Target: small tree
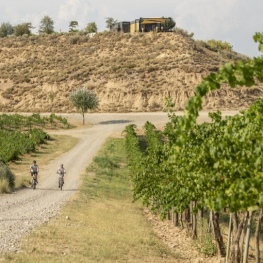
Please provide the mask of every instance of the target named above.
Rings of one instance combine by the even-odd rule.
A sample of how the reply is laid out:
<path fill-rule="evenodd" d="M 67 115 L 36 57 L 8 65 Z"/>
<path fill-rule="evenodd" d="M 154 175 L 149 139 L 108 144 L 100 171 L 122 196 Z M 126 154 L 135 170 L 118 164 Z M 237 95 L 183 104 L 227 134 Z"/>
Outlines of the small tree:
<path fill-rule="evenodd" d="M 78 30 L 77 31 L 78 23 L 77 21 L 70 21 L 69 26 L 69 32 L 77 32 Z"/>
<path fill-rule="evenodd" d="M 0 37 L 5 37 L 9 35 L 12 35 L 14 31 L 14 27 L 9 23 L 8 22 L 6 23 L 2 23 L 0 27 Z"/>
<path fill-rule="evenodd" d="M 118 22 L 119 21 L 115 20 L 111 17 L 107 17 L 106 20 L 106 28 L 109 28 L 107 29 L 112 30 L 113 26 L 117 24 Z"/>
<path fill-rule="evenodd" d="M 88 109 L 91 110 L 95 109 L 99 104 L 99 101 L 96 95 L 93 91 L 89 90 L 88 91 L 85 87 L 81 87 L 81 88 L 75 90 L 71 93 L 69 98 L 72 103 L 77 110 L 80 111 L 81 111 L 83 118 L 83 126 L 85 122 L 85 114 Z"/>
<path fill-rule="evenodd" d="M 90 22 L 89 24 L 88 22 L 86 29 L 84 30 L 88 33 L 96 33 L 97 31 L 97 26 L 95 22 Z"/>
<path fill-rule="evenodd" d="M 40 22 L 39 33 L 45 33 L 50 34 L 54 32 L 54 22 L 50 17 L 46 15 L 46 16 L 43 17 Z"/>
<path fill-rule="evenodd" d="M 165 19 L 165 28 L 166 30 L 170 30 L 174 28 L 176 24 L 173 18 L 171 17 L 169 17 Z"/>
<path fill-rule="evenodd" d="M 14 27 L 14 32 L 15 36 L 21 36 L 25 34 L 30 35 L 31 33 L 31 29 L 33 28 L 31 23 L 21 23 L 23 24 L 19 24 Z"/>

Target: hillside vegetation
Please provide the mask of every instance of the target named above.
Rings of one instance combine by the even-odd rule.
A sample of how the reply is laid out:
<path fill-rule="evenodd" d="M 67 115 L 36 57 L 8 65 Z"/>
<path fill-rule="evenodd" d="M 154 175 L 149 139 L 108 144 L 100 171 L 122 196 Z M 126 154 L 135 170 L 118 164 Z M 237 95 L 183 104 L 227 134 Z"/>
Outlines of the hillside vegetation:
<path fill-rule="evenodd" d="M 68 99 L 70 92 L 76 88 L 83 86 L 95 91 L 100 101 L 100 105 L 97 111 L 102 112 L 159 111 L 163 109 L 165 97 L 171 97 L 175 104 L 175 110 L 183 109 L 186 101 L 194 92 L 194 87 L 200 83 L 203 77 L 212 72 L 216 72 L 223 64 L 240 59 L 246 59 L 246 57 L 234 52 L 225 53 L 209 50 L 202 42 L 198 42 L 186 35 L 174 32 L 156 33 L 144 33 L 128 34 L 107 32 L 97 34 L 91 38 L 86 35 L 73 33 L 47 34 L 17 37 L 0 38 L 0 112 L 74 112 L 75 110 Z M 262 94 L 263 86 L 256 86 L 251 88 L 231 89 L 226 86 L 221 89 L 210 94 L 205 98 L 204 109 L 238 109 L 245 108 Z"/>

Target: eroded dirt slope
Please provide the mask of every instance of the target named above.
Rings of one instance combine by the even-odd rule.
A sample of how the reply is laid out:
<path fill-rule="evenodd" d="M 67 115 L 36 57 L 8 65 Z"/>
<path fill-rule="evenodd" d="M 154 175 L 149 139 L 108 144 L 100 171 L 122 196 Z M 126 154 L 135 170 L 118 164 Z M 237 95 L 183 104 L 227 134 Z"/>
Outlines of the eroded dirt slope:
<path fill-rule="evenodd" d="M 239 59 L 245 59 L 245 57 L 235 52 L 227 53 L 210 51 L 199 43 L 186 35 L 172 32 L 162 33 L 147 33 L 127 34 L 106 32 L 98 34 L 91 38 L 85 35 L 68 33 L 36 36 L 9 37 L 0 39 L 0 111 L 6 112 L 71 112 L 75 111 L 68 99 L 70 93 L 73 89 L 84 86 L 95 91 L 101 101 L 97 112 L 130 112 L 161 111 L 164 106 L 165 97 L 171 97 L 175 104 L 175 110 L 182 110 L 187 99 L 194 94 L 194 89 L 209 72 L 217 72 L 221 65 Z M 204 102 L 204 109 L 239 109 L 247 107 L 262 94 L 262 85 L 249 88 L 232 89 L 225 87 L 208 95 Z"/>

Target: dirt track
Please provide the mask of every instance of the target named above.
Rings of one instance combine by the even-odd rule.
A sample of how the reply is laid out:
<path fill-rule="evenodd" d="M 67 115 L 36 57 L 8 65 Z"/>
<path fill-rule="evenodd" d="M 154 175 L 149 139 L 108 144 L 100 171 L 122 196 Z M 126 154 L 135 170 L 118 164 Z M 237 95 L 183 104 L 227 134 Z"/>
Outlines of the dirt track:
<path fill-rule="evenodd" d="M 35 191 L 30 188 L 21 190 L 9 195 L 2 195 L 0 198 L 0 252 L 11 251 L 16 251 L 18 247 L 19 241 L 24 234 L 29 232 L 35 227 L 47 221 L 58 212 L 61 206 L 77 191 L 79 183 L 79 177 L 89 163 L 96 154 L 106 139 L 113 134 L 121 134 L 126 125 L 134 123 L 140 128 L 144 125 L 146 121 L 149 121 L 159 128 L 163 127 L 168 120 L 167 113 L 129 113 L 125 114 L 86 114 L 86 122 L 92 123 L 92 127 L 87 127 L 70 130 L 62 130 L 55 133 L 66 134 L 79 138 L 78 144 L 72 149 L 51 162 L 41 169 L 41 179 Z M 57 180 L 55 173 L 60 163 L 64 163 L 67 170 L 63 192 L 57 188 Z M 81 115 L 77 114 L 65 115 L 70 123 L 82 123 Z M 207 111 L 200 114 L 199 122 L 207 120 Z M 224 115 L 231 115 L 236 112 L 225 112 Z"/>

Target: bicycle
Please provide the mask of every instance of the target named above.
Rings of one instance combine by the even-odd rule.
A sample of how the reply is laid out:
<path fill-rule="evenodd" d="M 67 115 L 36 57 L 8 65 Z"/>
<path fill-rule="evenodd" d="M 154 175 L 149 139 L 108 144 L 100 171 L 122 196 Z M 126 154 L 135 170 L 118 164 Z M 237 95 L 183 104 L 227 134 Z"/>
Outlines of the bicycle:
<path fill-rule="evenodd" d="M 36 189 L 37 181 L 37 174 L 35 171 L 32 176 L 31 186 L 33 189 L 34 191 Z"/>
<path fill-rule="evenodd" d="M 58 186 L 61 191 L 64 183 L 64 173 L 59 173 L 58 178 Z"/>

